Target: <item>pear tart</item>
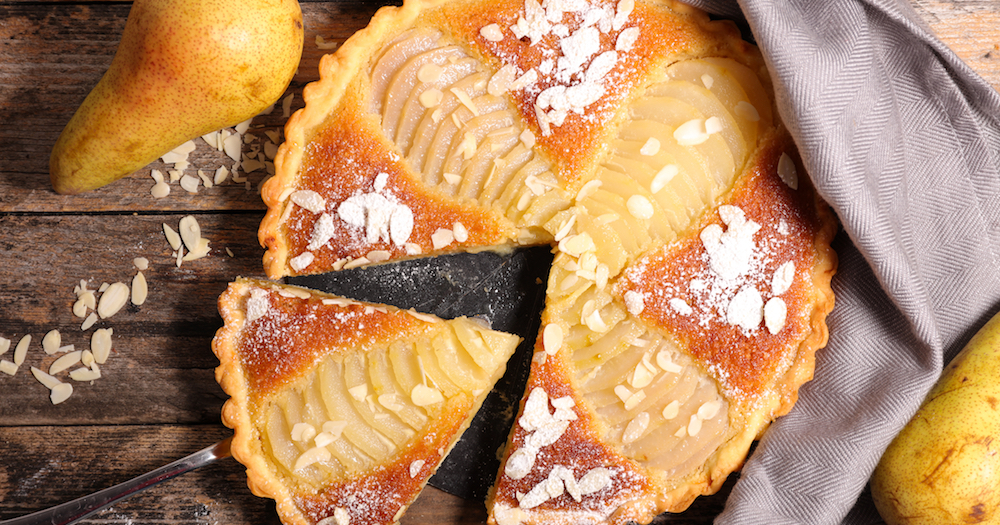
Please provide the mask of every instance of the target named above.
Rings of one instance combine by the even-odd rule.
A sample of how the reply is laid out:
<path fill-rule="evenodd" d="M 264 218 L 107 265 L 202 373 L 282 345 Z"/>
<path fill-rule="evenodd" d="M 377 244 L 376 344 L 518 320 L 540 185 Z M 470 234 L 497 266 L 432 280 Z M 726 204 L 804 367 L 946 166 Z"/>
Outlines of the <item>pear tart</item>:
<path fill-rule="evenodd" d="M 794 404 L 798 388 L 812 376 L 814 352 L 826 343 L 836 257 L 829 247 L 837 222 L 808 181 L 795 148 L 776 111 L 768 73 L 757 49 L 742 40 L 734 25 L 670 0 L 406 0 L 402 6 L 381 8 L 370 24 L 321 61 L 320 79 L 304 89 L 305 107 L 289 119 L 273 177 L 261 191 L 268 208 L 259 232 L 267 275 L 273 278 L 324 272 L 412 257 L 524 245 L 551 244 L 556 254 L 547 285 L 547 300 L 527 388 L 487 504 L 492 524 L 648 521 L 663 511 L 683 511 L 697 495 L 714 492 L 742 463 L 753 439 Z"/>
<path fill-rule="evenodd" d="M 223 422 L 236 430 L 231 453 L 247 467 L 249 485 L 255 494 L 276 499 L 279 516 L 285 524 L 385 524 L 395 522 L 416 496 L 469 423 L 488 392 L 505 371 L 505 365 L 519 341 L 518 337 L 489 330 L 476 320 L 461 318 L 448 321 L 388 306 L 366 304 L 305 289 L 252 280 L 237 280 L 218 300 L 224 323 L 212 344 L 221 363 L 215 375 L 230 399 L 223 408 Z"/>

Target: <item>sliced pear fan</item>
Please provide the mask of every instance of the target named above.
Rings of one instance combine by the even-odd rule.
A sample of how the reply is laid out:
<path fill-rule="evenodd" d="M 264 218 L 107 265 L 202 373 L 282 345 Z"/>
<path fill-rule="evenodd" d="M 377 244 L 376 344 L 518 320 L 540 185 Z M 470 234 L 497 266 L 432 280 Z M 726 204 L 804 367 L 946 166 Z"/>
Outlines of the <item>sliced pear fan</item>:
<path fill-rule="evenodd" d="M 361 523 L 364 514 L 395 516 L 409 504 L 460 435 L 502 373 L 520 338 L 490 330 L 477 321 L 465 318 L 445 321 L 384 306 L 364 304 L 261 281 L 241 280 L 231 284 L 219 303 L 225 323 L 212 345 L 221 362 L 217 374 L 224 389 L 232 396 L 224 408 L 224 422 L 235 429 L 233 455 L 247 466 L 250 486 L 257 494 L 275 498 L 284 523 L 315 523 L 345 512 Z M 347 494 L 347 488 L 371 475 L 391 475 L 407 480 L 395 489 L 396 497 L 360 502 Z"/>

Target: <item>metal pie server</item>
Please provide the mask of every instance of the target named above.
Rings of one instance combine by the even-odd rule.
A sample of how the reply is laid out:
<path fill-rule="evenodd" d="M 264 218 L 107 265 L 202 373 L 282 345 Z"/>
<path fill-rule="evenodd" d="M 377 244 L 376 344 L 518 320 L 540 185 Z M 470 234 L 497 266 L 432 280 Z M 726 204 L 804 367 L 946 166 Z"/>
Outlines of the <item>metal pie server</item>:
<path fill-rule="evenodd" d="M 232 438 L 230 437 L 222 441 L 150 472 L 97 492 L 59 505 L 16 518 L 0 521 L 0 525 L 66 525 L 74 523 L 115 503 L 164 481 L 230 456 L 230 445 Z"/>

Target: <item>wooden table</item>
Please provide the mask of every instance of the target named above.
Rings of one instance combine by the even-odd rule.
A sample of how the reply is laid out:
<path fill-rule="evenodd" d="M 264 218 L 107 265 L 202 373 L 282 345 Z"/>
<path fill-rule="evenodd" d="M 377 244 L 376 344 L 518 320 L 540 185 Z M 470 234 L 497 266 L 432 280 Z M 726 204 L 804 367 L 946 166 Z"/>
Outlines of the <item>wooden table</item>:
<path fill-rule="evenodd" d="M 264 210 L 256 189 L 265 171 L 249 174 L 250 188 L 231 182 L 189 195 L 175 183 L 168 198 L 152 199 L 150 169 L 167 170 L 160 162 L 98 191 L 68 198 L 51 192 L 47 175 L 50 148 L 70 116 L 109 65 L 129 10 L 128 2 L 6 1 L 0 5 L 0 291 L 0 336 L 17 341 L 27 333 L 34 337 L 25 365 L 13 376 L 0 375 L 0 518 L 10 518 L 75 498 L 125 480 L 216 442 L 230 433 L 218 420 L 225 396 L 212 377 L 217 362 L 210 349 L 211 338 L 221 323 L 215 300 L 235 276 L 262 276 L 256 230 Z M 89 523 L 278 523 L 272 502 L 250 495 L 241 465 L 228 459 L 160 485 L 96 515 Z M 78 384 L 68 402 L 52 406 L 47 391 L 27 370 L 31 365 L 46 369 L 55 357 L 45 355 L 39 342 L 49 330 L 60 330 L 63 343 L 87 349 L 92 330 L 81 332 L 81 320 L 73 315 L 74 287 L 84 279 L 90 287 L 133 279 L 135 257 L 148 258 L 149 299 L 140 307 L 131 306 L 96 326 L 113 328 L 114 351 L 102 370 L 104 377 L 90 384 Z M 914 5 L 931 27 L 996 88 L 1000 83 L 1000 1 L 952 2 L 917 0 Z M 339 43 L 365 24 L 379 4 L 355 0 L 335 2 L 303 2 L 307 41 L 300 68 L 288 92 L 294 95 L 291 110 L 301 107 L 301 87 L 317 78 L 318 59 L 326 52 L 316 45 L 316 36 Z M 429 487 L 402 520 L 406 523 L 484 523 L 485 512 L 481 501 L 467 501 Z M 176 228 L 181 217 L 194 214 L 212 247 L 210 256 L 176 266 L 161 229 L 164 223 Z M 736 475 L 718 495 L 699 499 L 687 513 L 656 520 L 675 523 L 707 523 L 720 512 Z M 229 160 L 203 144 L 191 155 L 192 169 L 213 169 Z M 253 121 L 255 135 L 280 130 L 286 117 L 280 108 Z"/>

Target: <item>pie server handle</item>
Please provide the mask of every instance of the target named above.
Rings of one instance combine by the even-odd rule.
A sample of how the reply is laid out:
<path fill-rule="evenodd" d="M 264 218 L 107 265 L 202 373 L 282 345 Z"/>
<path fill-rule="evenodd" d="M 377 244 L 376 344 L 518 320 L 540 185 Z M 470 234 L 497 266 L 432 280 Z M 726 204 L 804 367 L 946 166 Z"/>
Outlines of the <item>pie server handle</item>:
<path fill-rule="evenodd" d="M 157 484 L 216 461 L 230 456 L 230 445 L 232 436 L 220 442 L 152 471 L 116 485 L 65 503 L 20 517 L 0 521 L 0 525 L 70 525 L 116 502 L 120 501 Z"/>

